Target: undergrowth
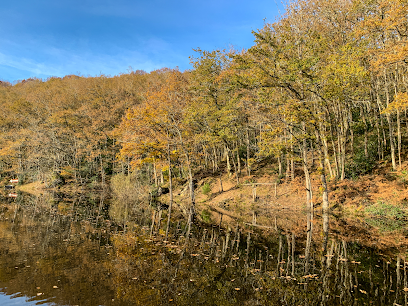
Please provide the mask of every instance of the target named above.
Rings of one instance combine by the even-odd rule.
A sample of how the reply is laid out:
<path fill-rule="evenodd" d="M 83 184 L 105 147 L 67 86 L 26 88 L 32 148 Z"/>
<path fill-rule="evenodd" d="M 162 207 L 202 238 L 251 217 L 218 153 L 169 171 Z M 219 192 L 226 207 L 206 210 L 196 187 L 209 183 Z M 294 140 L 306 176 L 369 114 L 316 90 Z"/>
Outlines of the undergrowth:
<path fill-rule="evenodd" d="M 382 201 L 378 201 L 378 202 L 370 206 L 366 207 L 364 211 L 366 223 L 374 227 L 378 228 L 380 232 L 390 232 L 403 229 L 407 223 L 408 219 L 408 214 L 406 210 L 402 208 Z"/>

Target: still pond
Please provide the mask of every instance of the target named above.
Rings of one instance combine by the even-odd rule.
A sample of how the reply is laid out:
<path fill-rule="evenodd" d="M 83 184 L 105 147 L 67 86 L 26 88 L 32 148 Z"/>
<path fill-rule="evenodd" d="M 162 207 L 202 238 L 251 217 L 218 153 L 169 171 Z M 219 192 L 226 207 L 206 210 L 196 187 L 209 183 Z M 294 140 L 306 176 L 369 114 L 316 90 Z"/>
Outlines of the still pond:
<path fill-rule="evenodd" d="M 357 241 L 347 241 L 317 232 L 300 237 L 293 233 L 276 230 L 265 231 L 251 226 L 227 228 L 216 226 L 194 225 L 189 239 L 185 238 L 184 223 L 174 224 L 166 240 L 162 228 L 151 228 L 151 220 L 146 216 L 124 226 L 111 219 L 109 212 L 109 202 L 99 198 L 80 197 L 68 202 L 20 195 L 16 198 L 4 199 L 0 207 L 0 305 L 218 305 L 407 305 L 407 268 L 401 250 L 384 254 L 374 247 L 363 246 Z M 309 219 L 305 212 L 304 223 Z"/>

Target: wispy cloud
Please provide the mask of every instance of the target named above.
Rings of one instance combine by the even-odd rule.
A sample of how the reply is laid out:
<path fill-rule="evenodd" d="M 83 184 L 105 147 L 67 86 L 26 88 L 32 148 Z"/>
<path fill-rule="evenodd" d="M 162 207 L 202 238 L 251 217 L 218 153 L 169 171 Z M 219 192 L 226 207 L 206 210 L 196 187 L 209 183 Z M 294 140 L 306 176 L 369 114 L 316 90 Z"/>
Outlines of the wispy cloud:
<path fill-rule="evenodd" d="M 189 56 L 195 53 L 191 50 L 198 47 L 207 50 L 228 48 L 229 44 L 238 48 L 249 47 L 253 39 L 251 31 L 262 26 L 265 15 L 273 15 L 277 0 L 260 0 L 255 4 L 242 0 L 209 0 L 205 2 L 197 0 L 182 0 L 174 2 L 166 0 L 137 1 L 127 0 L 87 0 L 57 1 L 39 0 L 27 2 L 23 7 L 14 1 L 0 1 L 0 28 L 8 29 L 0 35 L 0 78 L 12 81 L 16 78 L 63 76 L 68 74 L 97 75 L 101 74 L 116 75 L 127 71 L 128 67 L 149 71 L 165 67 L 173 68 L 177 66 L 182 70 L 191 68 L 189 64 Z"/>
<path fill-rule="evenodd" d="M 111 75 L 115 75 L 126 72 L 129 66 L 141 70 L 150 71 L 164 67 L 174 67 L 179 63 L 182 58 L 180 54 L 172 49 L 172 46 L 164 40 L 157 38 L 151 38 L 142 42 L 137 50 L 128 49 L 120 47 L 113 47 L 108 54 L 102 50 L 96 53 L 89 50 L 68 50 L 54 46 L 43 44 L 36 42 L 33 44 L 36 48 L 35 53 L 30 50 L 26 52 L 21 51 L 17 54 L 13 54 L 12 49 L 7 52 L 0 52 L 0 66 L 5 66 L 17 69 L 26 72 L 26 78 L 33 76 L 44 78 L 51 76 L 57 76 L 61 77 L 68 74 L 80 74 L 86 76 L 93 76 L 102 74 Z M 13 43 L 13 50 L 24 50 L 24 46 Z M 186 58 L 183 61 L 188 62 Z"/>
<path fill-rule="evenodd" d="M 0 53 L 0 65 L 6 66 L 18 69 L 18 70 L 30 72 L 34 75 L 58 75 L 60 72 L 56 67 L 50 66 L 44 63 L 40 63 L 28 58 L 20 57 L 16 57 Z"/>

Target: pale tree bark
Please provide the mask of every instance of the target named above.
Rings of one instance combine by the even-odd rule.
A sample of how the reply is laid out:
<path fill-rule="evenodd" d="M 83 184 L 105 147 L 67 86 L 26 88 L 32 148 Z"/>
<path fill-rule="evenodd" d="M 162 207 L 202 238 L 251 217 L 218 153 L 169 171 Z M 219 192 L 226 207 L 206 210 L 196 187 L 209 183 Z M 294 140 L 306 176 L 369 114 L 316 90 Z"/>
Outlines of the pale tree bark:
<path fill-rule="evenodd" d="M 397 166 L 396 167 L 395 147 L 395 142 L 393 133 L 393 124 L 392 119 L 390 114 L 386 114 L 387 124 L 388 122 L 389 133 L 390 145 L 391 153 L 391 157 L 393 170 L 396 170 Z M 390 97 L 386 72 L 384 70 L 384 80 L 385 82 L 384 87 L 386 98 L 386 107 L 388 107 L 390 102 Z M 381 101 L 380 96 L 378 90 L 377 93 L 377 100 L 380 105 L 381 105 Z"/>
<path fill-rule="evenodd" d="M 227 164 L 227 168 L 228 176 L 231 176 L 231 166 L 229 153 L 229 149 L 225 144 L 224 151 L 224 155 L 226 159 Z"/>
<path fill-rule="evenodd" d="M 169 194 L 170 198 L 169 200 L 168 217 L 166 229 L 165 239 L 167 240 L 168 236 L 171 219 L 172 208 L 173 202 L 173 196 L 172 177 L 172 171 L 171 156 L 170 143 L 168 143 L 167 154 L 168 154 L 168 158 L 169 178 Z"/>
<path fill-rule="evenodd" d="M 247 128 L 246 131 L 246 157 L 247 175 L 249 176 L 251 175 L 250 162 L 249 163 L 250 157 L 250 145 L 249 132 Z"/>

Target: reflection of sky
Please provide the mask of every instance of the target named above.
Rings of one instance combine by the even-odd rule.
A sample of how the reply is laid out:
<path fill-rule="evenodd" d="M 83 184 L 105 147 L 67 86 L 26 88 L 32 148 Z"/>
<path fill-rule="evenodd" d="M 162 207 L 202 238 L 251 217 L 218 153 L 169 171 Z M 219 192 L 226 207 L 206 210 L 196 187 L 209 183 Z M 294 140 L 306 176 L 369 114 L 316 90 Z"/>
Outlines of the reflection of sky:
<path fill-rule="evenodd" d="M 239 0 L 178 1 L 152 0 L 148 1 L 114 0 L 83 0 L 62 1 L 37 0 L 0 1 L 0 26 L 2 33 L 0 40 L 0 80 L 12 81 L 35 76 L 42 78 L 71 74 L 92 75 L 106 74 L 113 75 L 126 72 L 130 66 L 135 70 L 140 69 L 148 71 L 164 67 L 174 68 L 178 66 L 181 70 L 190 69 L 189 58 L 194 53 L 193 48 L 200 48 L 204 50 L 223 49 L 233 46 L 238 49 L 251 47 L 253 40 L 251 31 L 263 27 L 265 17 L 268 22 L 273 22 L 279 14 L 280 1 L 272 0 L 262 0 L 254 2 Z"/>
<path fill-rule="evenodd" d="M 2 293 L 0 293 L 0 305 L 3 306 L 19 306 L 23 305 L 26 306 L 33 305 L 37 305 L 37 303 L 41 302 L 41 305 L 55 305 L 52 303 L 46 303 L 45 301 L 38 299 L 34 301 L 30 301 L 29 302 L 30 298 L 24 297 L 15 297 L 7 295 L 5 295 Z"/>

